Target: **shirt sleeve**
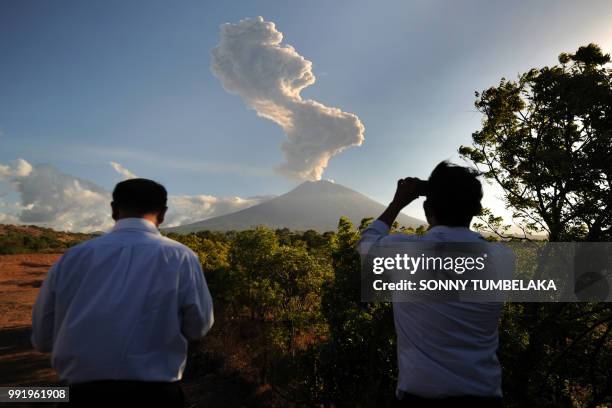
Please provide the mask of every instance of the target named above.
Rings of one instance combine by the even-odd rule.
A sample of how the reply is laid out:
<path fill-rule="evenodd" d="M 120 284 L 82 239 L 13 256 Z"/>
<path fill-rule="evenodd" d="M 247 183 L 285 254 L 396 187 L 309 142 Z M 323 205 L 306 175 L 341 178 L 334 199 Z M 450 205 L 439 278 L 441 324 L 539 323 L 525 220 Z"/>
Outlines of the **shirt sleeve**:
<path fill-rule="evenodd" d="M 32 331 L 31 342 L 34 348 L 41 352 L 51 352 L 53 348 L 54 334 L 55 310 L 55 288 L 58 270 L 60 269 L 61 259 L 54 263 L 48 272 L 46 277 L 43 282 L 35 303 L 32 314 Z"/>
<path fill-rule="evenodd" d="M 366 255 L 378 245 L 383 245 L 395 242 L 408 242 L 417 241 L 422 238 L 416 234 L 409 234 L 399 233 L 389 234 L 390 228 L 385 222 L 377 219 L 370 224 L 361 234 L 360 240 L 357 245 L 357 251 L 362 255 Z"/>
<path fill-rule="evenodd" d="M 183 269 L 181 272 L 181 303 L 180 307 L 181 311 L 181 330 L 184 336 L 190 340 L 195 340 L 201 338 L 209 331 L 213 324 L 214 320 L 212 299 L 202 270 L 198 258 L 193 252 L 188 255 L 188 262 L 183 262 Z"/>
<path fill-rule="evenodd" d="M 364 255 L 368 253 L 372 248 L 374 246 L 384 240 L 385 238 L 390 237 L 389 232 L 390 228 L 385 222 L 378 220 L 374 220 L 361 234 L 360 240 L 357 245 L 357 249 L 360 254 Z"/>

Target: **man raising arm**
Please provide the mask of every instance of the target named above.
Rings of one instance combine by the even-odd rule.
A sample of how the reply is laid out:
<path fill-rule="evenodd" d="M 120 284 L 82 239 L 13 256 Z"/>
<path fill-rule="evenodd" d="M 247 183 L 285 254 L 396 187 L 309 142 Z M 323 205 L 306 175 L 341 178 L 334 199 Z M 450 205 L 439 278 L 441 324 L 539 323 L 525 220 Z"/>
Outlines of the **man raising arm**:
<path fill-rule="evenodd" d="M 393 302 L 394 321 L 397 337 L 397 353 L 399 373 L 396 391 L 399 406 L 414 407 L 445 407 L 466 405 L 473 407 L 501 407 L 501 368 L 496 353 L 498 345 L 498 322 L 502 303 L 474 303 L 455 301 L 429 301 Z M 376 246 L 394 243 L 422 241 L 437 242 L 471 242 L 486 243 L 483 237 L 469 228 L 473 216 L 481 211 L 482 187 L 474 170 L 442 162 L 433 171 L 427 183 L 414 178 L 399 179 L 396 194 L 388 207 L 363 233 L 357 249 L 363 254 L 367 254 Z M 389 234 L 390 227 L 401 210 L 420 195 L 425 195 L 426 199 L 423 205 L 429 228 L 426 234 Z"/>

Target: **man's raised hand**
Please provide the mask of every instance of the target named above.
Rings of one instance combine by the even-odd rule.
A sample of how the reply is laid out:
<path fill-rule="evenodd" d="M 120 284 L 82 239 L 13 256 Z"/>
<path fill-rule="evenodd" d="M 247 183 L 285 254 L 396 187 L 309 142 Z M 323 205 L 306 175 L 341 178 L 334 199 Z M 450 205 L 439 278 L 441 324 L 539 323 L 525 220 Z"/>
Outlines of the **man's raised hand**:
<path fill-rule="evenodd" d="M 422 181 L 417 178 L 413 177 L 408 177 L 403 179 L 399 179 L 397 183 L 397 187 L 392 203 L 402 208 L 406 206 L 416 199 L 419 195 L 419 189 Z"/>

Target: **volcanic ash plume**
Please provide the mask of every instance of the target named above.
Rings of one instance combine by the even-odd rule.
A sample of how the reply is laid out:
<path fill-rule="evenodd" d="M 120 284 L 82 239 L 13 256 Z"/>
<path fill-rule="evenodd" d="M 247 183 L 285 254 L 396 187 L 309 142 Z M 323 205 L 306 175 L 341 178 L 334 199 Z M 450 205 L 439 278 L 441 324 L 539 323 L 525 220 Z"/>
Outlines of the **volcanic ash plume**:
<path fill-rule="evenodd" d="M 288 139 L 282 146 L 286 162 L 279 167 L 281 173 L 301 179 L 319 180 L 328 164 L 329 159 L 349 147 L 362 145 L 364 138 L 364 126 L 356 115 L 345 112 L 337 108 L 328 107 L 316 101 L 302 99 L 300 92 L 316 81 L 312 68 L 312 63 L 303 57 L 290 45 L 282 44 L 283 34 L 276 30 L 274 23 L 265 21 L 262 17 L 243 20 L 235 24 L 223 24 L 220 28 L 220 44 L 212 50 L 212 71 L 228 92 L 240 95 L 247 105 L 255 110 L 259 116 L 270 120 L 280 125 Z"/>

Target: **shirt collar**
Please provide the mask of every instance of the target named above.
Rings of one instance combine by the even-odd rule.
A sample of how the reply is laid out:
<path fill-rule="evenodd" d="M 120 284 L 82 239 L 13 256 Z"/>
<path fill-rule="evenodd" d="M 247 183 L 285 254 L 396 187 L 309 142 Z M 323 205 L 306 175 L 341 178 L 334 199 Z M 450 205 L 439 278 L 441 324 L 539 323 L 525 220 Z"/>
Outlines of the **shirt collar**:
<path fill-rule="evenodd" d="M 127 230 L 138 230 L 150 232 L 154 233 L 159 234 L 159 231 L 153 222 L 143 218 L 123 218 L 116 221 L 112 231 Z"/>
<path fill-rule="evenodd" d="M 455 237 L 470 238 L 477 238 L 484 239 L 480 233 L 473 231 L 469 227 L 455 226 L 438 225 L 430 228 L 426 234 L 443 235 Z"/>

